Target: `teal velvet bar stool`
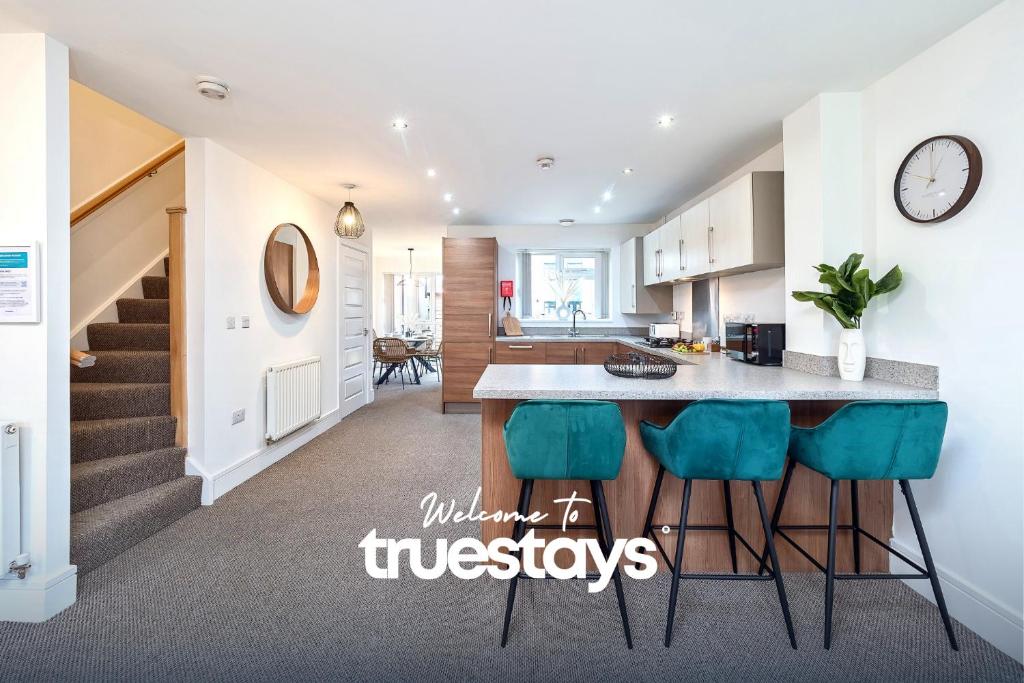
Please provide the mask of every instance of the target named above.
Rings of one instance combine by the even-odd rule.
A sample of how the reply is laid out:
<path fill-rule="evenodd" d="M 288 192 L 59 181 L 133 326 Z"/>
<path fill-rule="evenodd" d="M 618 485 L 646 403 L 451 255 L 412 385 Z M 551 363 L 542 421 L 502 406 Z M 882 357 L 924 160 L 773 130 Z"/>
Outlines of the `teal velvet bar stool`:
<path fill-rule="evenodd" d="M 645 447 L 660 463 L 659 469 L 646 518 L 643 535 L 652 539 L 673 574 L 664 644 L 670 647 L 680 579 L 755 580 L 774 580 L 791 646 L 796 649 L 797 645 L 783 580 L 770 530 L 770 523 L 761 485 L 762 481 L 778 479 L 782 475 L 789 435 L 790 409 L 786 402 L 751 400 L 700 400 L 687 405 L 665 428 L 646 421 L 641 423 L 640 430 Z M 729 482 L 733 480 L 750 482 L 756 498 L 771 563 L 769 574 L 737 574 L 735 544 L 736 539 L 758 560 L 762 557 L 734 527 Z M 686 531 L 723 531 L 728 533 L 733 574 L 682 573 Z M 689 525 L 687 521 L 692 485 L 694 480 L 722 480 L 727 525 Z M 679 525 L 664 525 L 653 520 L 666 469 L 684 482 Z M 664 527 L 678 531 L 674 561 L 670 561 L 653 529 Z"/>
<path fill-rule="evenodd" d="M 519 516 L 514 526 L 513 539 L 518 543 L 530 528 L 561 529 L 561 525 L 527 524 L 524 519 L 528 515 L 534 480 L 586 480 L 590 482 L 593 497 L 595 525 L 568 525 L 566 529 L 590 529 L 596 531 L 600 547 L 607 558 L 615 541 L 608 514 L 602 481 L 617 479 L 624 455 L 626 436 L 621 412 L 615 403 L 601 401 L 551 400 L 529 400 L 518 404 L 504 427 L 504 438 L 509 462 L 513 475 L 522 481 L 518 505 Z M 615 568 L 613 579 L 621 618 L 628 649 L 632 649 L 632 640 L 619 569 Z M 502 648 L 506 645 L 518 579 L 530 577 L 521 572 L 511 578 L 508 590 L 501 641 Z M 518 559 L 519 551 L 512 554 Z"/>
<path fill-rule="evenodd" d="M 790 459 L 773 516 L 772 529 L 826 575 L 824 646 L 828 650 L 831 644 L 834 586 L 835 580 L 868 579 L 929 579 L 952 650 L 958 650 L 958 646 L 910 485 L 910 479 L 928 479 L 934 475 L 940 454 L 948 412 L 946 404 L 940 401 L 860 401 L 845 405 L 815 428 L 792 427 L 789 449 Z M 925 565 L 925 569 L 859 526 L 858 482 L 867 480 L 898 480 L 906 501 Z M 779 525 L 792 474 L 797 462 L 831 479 L 829 525 Z M 872 541 L 911 566 L 918 573 L 906 574 L 862 574 L 860 566 L 860 535 Z M 828 530 L 828 557 L 824 567 L 788 535 L 785 530 Z M 835 570 L 836 537 L 839 530 L 852 532 L 854 574 L 837 574 Z M 843 479 L 850 481 L 852 516 L 852 525 L 838 525 L 840 483 Z"/>

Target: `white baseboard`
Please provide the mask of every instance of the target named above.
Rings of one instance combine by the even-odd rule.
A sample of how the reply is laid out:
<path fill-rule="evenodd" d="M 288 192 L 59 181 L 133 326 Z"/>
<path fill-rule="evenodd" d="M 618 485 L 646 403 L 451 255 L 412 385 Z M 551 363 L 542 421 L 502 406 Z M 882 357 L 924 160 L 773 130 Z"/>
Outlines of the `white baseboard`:
<path fill-rule="evenodd" d="M 997 648 L 1020 662 L 1024 656 L 1024 618 L 986 592 L 957 575 L 937 565 L 936 569 L 950 614 L 955 619 Z M 917 547 L 911 547 L 893 538 L 891 546 L 923 567 L 925 563 Z M 909 580 L 903 582 L 933 603 L 934 599 L 929 580 Z M 895 556 L 891 556 L 890 571 L 904 573 L 913 570 Z"/>
<path fill-rule="evenodd" d="M 47 578 L 30 577 L 23 580 L 0 581 L 0 621 L 11 621 L 36 623 L 46 621 L 70 606 L 75 602 L 77 594 L 77 566 L 68 564 L 66 567 Z"/>
<path fill-rule="evenodd" d="M 218 498 L 256 474 L 283 458 L 340 422 L 340 410 L 335 409 L 314 422 L 281 439 L 257 451 L 214 473 L 208 473 L 190 458 L 186 459 L 186 472 L 204 477 L 203 504 L 210 505 Z"/>

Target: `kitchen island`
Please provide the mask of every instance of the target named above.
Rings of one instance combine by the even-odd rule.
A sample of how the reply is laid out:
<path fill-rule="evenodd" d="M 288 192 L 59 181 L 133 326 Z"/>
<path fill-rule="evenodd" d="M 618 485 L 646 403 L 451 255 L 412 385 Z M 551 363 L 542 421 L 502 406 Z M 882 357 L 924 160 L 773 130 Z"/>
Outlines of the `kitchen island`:
<path fill-rule="evenodd" d="M 659 465 L 643 446 L 638 428 L 641 419 L 665 425 L 690 401 L 712 398 L 786 400 L 790 405 L 793 425 L 816 426 L 848 401 L 878 399 L 937 399 L 937 391 L 877 380 L 850 382 L 784 368 L 749 365 L 714 354 L 683 357 L 674 377 L 662 380 L 632 380 L 612 376 L 600 365 L 488 365 L 472 394 L 482 402 L 482 508 L 488 511 L 515 511 L 520 483 L 510 472 L 503 437 L 503 426 L 518 402 L 529 399 L 590 399 L 614 401 L 620 406 L 627 433 L 626 451 L 618 479 L 605 485 L 612 527 L 617 538 L 640 537 Z M 827 524 L 829 480 L 804 468 L 796 468 L 782 521 L 783 525 Z M 893 482 L 864 482 L 859 487 L 861 527 L 884 541 L 892 535 Z M 687 535 L 686 571 L 731 571 L 726 533 L 698 532 Z M 725 524 L 722 483 L 715 481 L 694 481 L 689 520 L 690 525 Z M 763 539 L 751 486 L 736 481 L 731 485 L 736 531 L 759 549 Z M 549 514 L 551 522 L 561 521 L 564 508 L 551 502 L 577 492 L 582 498 L 590 498 L 587 482 L 536 481 L 531 509 Z M 654 521 L 661 524 L 677 524 L 682 491 L 681 481 L 667 474 Z M 871 543 L 861 543 L 862 571 L 888 571 L 888 553 Z M 778 543 L 780 563 L 786 571 L 810 571 L 814 567 L 787 543 Z M 827 540 L 824 532 L 794 531 L 790 534 L 816 557 L 825 557 Z M 838 571 L 853 571 L 849 531 L 840 533 L 837 550 Z M 484 521 L 481 531 L 484 542 L 511 534 L 512 523 Z M 849 488 L 843 485 L 840 524 L 851 523 Z M 774 505 L 780 482 L 764 482 L 764 492 L 770 508 Z M 756 562 L 740 549 L 740 572 L 756 568 Z M 582 505 L 578 524 L 593 524 L 590 505 Z M 675 533 L 658 536 L 671 556 L 675 545 Z"/>

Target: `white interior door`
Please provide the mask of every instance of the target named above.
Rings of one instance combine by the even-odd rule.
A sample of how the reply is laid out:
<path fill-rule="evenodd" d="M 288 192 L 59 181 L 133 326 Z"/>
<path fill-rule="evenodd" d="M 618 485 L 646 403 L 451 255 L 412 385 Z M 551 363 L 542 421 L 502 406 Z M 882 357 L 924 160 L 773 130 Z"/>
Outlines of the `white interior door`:
<path fill-rule="evenodd" d="M 370 375 L 368 364 L 369 353 L 368 348 L 369 342 L 367 308 L 368 282 L 368 257 L 366 252 L 341 244 L 340 263 L 341 267 L 339 301 L 341 325 L 339 363 L 341 368 L 340 385 L 340 417 L 344 417 L 368 402 Z"/>

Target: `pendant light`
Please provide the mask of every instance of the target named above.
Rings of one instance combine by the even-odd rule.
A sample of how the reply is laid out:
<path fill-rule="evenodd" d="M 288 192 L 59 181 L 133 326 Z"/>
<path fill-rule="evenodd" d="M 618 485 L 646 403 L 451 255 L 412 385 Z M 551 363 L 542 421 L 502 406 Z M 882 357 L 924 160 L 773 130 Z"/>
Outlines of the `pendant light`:
<path fill-rule="evenodd" d="M 346 184 L 342 186 L 349 190 L 349 199 L 339 211 L 336 219 L 334 231 L 339 238 L 357 239 L 363 235 L 365 231 L 365 227 L 363 219 L 359 211 L 351 200 L 351 190 L 356 188 L 357 186 L 353 184 Z"/>

